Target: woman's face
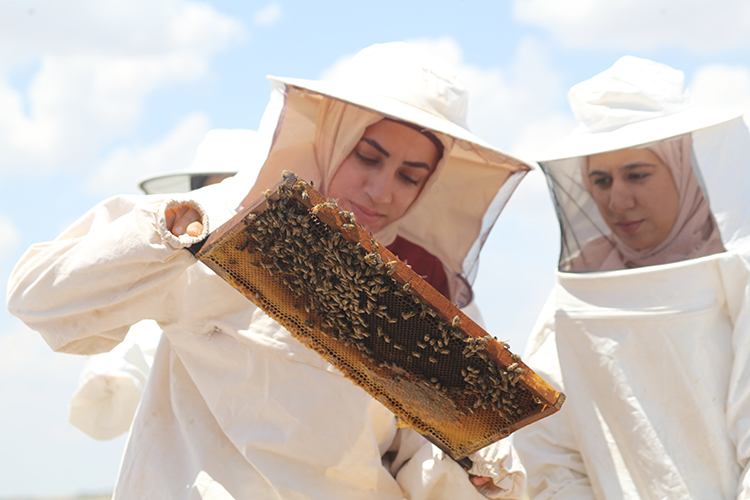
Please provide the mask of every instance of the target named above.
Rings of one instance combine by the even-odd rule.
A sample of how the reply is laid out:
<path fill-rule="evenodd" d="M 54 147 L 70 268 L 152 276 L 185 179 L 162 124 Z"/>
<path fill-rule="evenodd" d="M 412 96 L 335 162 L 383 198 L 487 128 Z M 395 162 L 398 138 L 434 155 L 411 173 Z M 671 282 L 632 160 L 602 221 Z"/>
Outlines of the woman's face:
<path fill-rule="evenodd" d="M 679 194 L 669 167 L 664 164 L 656 154 L 647 149 L 626 149 L 589 156 L 587 170 L 591 194 L 606 224 L 621 241 L 629 247 L 636 250 L 646 250 L 654 247 L 663 241 L 672 229 L 678 213 L 679 205 Z"/>
<path fill-rule="evenodd" d="M 341 208 L 354 213 L 357 222 L 374 234 L 402 217 L 421 191 L 439 161 L 437 148 L 428 138 L 418 131 L 400 123 L 388 120 L 381 120 L 367 128 L 359 142 L 339 167 L 327 189 L 326 196 L 336 199 Z"/>

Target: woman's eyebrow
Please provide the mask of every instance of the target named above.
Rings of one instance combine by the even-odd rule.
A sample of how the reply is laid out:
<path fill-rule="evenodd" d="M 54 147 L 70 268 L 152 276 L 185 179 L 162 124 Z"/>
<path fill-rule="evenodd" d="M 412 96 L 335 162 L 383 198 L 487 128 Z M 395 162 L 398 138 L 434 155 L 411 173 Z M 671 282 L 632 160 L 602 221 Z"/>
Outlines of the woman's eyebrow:
<path fill-rule="evenodd" d="M 391 157 L 390 156 L 389 152 L 384 149 L 376 140 L 364 137 L 363 136 L 360 140 L 365 142 L 377 150 L 382 154 L 387 157 Z"/>
<path fill-rule="evenodd" d="M 643 161 L 637 161 L 639 162 L 635 162 L 621 166 L 618 170 L 631 170 L 635 168 L 642 167 L 656 167 L 656 164 L 651 163 Z"/>
<path fill-rule="evenodd" d="M 390 157 L 390 153 L 381 146 L 376 140 L 362 136 L 361 140 L 367 143 L 386 157 Z M 432 168 L 427 163 L 423 162 L 418 162 L 404 161 L 403 164 L 410 167 L 425 169 L 432 172 Z"/>
<path fill-rule="evenodd" d="M 423 162 L 418 162 L 404 161 L 403 164 L 410 167 L 425 169 L 429 171 L 432 171 L 432 167 L 430 167 L 427 163 Z"/>
<path fill-rule="evenodd" d="M 617 170 L 624 171 L 631 170 L 640 167 L 656 167 L 656 165 L 648 162 L 636 162 L 627 164 L 617 168 Z M 595 170 L 590 172 L 589 172 L 588 176 L 591 177 L 596 175 L 603 176 L 611 175 L 611 173 L 599 170 Z"/>

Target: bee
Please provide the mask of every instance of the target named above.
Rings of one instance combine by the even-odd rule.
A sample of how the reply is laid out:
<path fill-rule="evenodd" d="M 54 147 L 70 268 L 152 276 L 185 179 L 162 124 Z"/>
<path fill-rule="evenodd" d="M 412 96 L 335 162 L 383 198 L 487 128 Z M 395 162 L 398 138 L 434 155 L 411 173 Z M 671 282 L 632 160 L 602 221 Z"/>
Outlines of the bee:
<path fill-rule="evenodd" d="M 246 240 L 242 242 L 237 246 L 236 245 L 235 250 L 239 251 L 243 251 L 246 250 L 249 245 L 249 240 Z"/>
<path fill-rule="evenodd" d="M 452 326 L 455 327 L 459 325 L 460 319 L 458 315 L 457 315 L 453 318 L 452 322 Z"/>

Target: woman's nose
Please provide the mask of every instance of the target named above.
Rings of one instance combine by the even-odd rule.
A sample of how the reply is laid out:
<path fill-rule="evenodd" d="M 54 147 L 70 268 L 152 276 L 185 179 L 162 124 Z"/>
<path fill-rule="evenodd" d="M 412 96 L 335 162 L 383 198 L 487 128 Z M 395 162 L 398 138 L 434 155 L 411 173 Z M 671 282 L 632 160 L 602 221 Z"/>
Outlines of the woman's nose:
<path fill-rule="evenodd" d="M 610 198 L 609 209 L 616 213 L 621 213 L 627 210 L 632 209 L 635 205 L 635 199 L 632 192 L 625 183 L 614 181 L 610 193 Z"/>
<path fill-rule="evenodd" d="M 369 197 L 376 203 L 389 203 L 392 201 L 393 191 L 393 173 L 385 166 L 371 172 L 367 179 L 365 190 Z"/>

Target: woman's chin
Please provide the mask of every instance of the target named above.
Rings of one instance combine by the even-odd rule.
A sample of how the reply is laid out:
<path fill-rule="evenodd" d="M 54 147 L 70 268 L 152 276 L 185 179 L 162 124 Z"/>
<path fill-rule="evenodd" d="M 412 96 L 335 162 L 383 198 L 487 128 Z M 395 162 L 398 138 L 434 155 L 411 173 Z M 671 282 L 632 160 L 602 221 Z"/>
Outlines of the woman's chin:
<path fill-rule="evenodd" d="M 644 238 L 639 235 L 623 235 L 619 235 L 621 241 L 628 247 L 633 250 L 641 252 L 647 252 L 657 246 L 659 242 L 654 242 L 652 238 Z"/>

